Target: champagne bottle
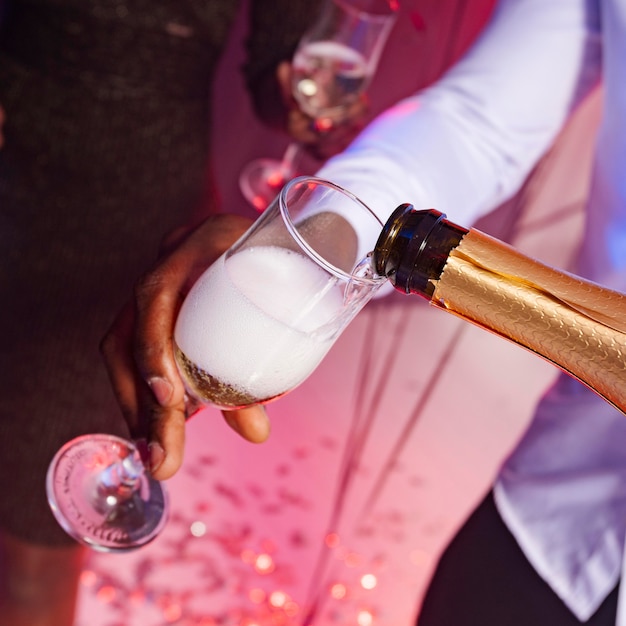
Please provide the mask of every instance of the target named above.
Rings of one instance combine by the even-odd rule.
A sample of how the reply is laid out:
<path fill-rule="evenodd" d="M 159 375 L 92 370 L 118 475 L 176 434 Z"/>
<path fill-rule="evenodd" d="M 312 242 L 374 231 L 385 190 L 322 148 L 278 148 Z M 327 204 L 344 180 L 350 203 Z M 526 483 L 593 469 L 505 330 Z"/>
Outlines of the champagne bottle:
<path fill-rule="evenodd" d="M 435 210 L 416 210 L 409 203 L 398 207 L 389 218 L 377 242 L 371 259 L 377 274 L 386 276 L 398 291 L 422 296 L 432 304 L 526 348 L 544 358 L 579 380 L 621 411 L 626 414 L 626 295 L 566 272 L 555 269 L 525 255 L 505 243 L 474 229 L 466 229 L 447 220 L 445 215 Z"/>

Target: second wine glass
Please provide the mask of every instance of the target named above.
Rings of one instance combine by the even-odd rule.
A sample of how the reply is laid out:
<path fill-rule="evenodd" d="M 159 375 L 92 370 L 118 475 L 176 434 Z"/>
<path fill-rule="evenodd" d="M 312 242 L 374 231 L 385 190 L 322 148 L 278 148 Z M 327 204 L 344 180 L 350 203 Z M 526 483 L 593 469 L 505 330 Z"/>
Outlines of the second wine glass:
<path fill-rule="evenodd" d="M 301 38 L 292 61 L 292 93 L 301 110 L 312 118 L 313 127 L 322 132 L 346 120 L 350 108 L 362 95 L 367 88 L 376 70 L 380 56 L 395 20 L 396 14 L 394 0 L 328 0 L 316 21 Z M 253 160 L 245 166 L 240 175 L 239 182 L 243 195 L 257 211 L 262 212 L 281 189 L 285 182 L 296 175 L 298 157 L 302 147 L 297 143 L 290 143 L 281 159 L 262 158 Z"/>

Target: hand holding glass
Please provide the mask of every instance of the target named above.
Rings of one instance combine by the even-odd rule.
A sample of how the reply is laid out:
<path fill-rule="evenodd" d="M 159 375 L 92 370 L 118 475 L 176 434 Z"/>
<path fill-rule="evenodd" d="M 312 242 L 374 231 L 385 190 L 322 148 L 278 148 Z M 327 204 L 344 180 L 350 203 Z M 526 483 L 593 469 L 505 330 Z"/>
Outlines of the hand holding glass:
<path fill-rule="evenodd" d="M 316 21 L 300 40 L 292 61 L 292 93 L 301 110 L 313 119 L 313 127 L 318 131 L 323 132 L 347 119 L 349 107 L 359 99 L 368 86 L 376 70 L 380 56 L 396 17 L 389 0 L 328 0 Z M 240 188 L 245 198 L 260 212 L 264 210 L 287 180 L 295 175 L 295 164 L 300 148 L 299 144 L 293 143 L 288 146 L 282 160 L 264 158 L 253 160 L 243 170 L 240 176 Z"/>
<path fill-rule="evenodd" d="M 270 207 L 236 243 L 206 270 L 189 292 L 178 316 L 174 334 L 176 359 L 192 403 L 208 404 L 221 408 L 230 409 L 266 402 L 285 394 L 305 380 L 316 367 L 351 320 L 386 280 L 374 275 L 368 253 L 372 251 L 383 226 L 376 216 L 354 196 L 331 183 L 311 178 L 299 178 L 286 185 Z M 156 536 L 166 520 L 167 498 L 163 487 L 146 472 L 133 443 L 108 435 L 85 435 L 67 443 L 56 455 L 48 471 L 47 488 L 50 505 L 61 526 L 80 542 L 101 551 L 123 551 L 141 547 Z"/>

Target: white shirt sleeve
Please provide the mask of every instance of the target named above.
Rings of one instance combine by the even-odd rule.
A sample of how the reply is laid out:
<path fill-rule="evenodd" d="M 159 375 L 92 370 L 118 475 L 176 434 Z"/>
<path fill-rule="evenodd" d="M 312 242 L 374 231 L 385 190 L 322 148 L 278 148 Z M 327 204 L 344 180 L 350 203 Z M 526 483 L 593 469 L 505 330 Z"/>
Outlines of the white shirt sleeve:
<path fill-rule="evenodd" d="M 384 220 L 397 205 L 407 201 L 419 208 L 435 207 L 461 226 L 471 226 L 475 220 L 515 193 L 539 158 L 548 149 L 573 109 L 599 81 L 601 52 L 598 9 L 592 0 L 501 0 L 486 28 L 469 52 L 434 85 L 388 109 L 368 126 L 346 151 L 327 162 L 317 174 L 353 191 Z"/>

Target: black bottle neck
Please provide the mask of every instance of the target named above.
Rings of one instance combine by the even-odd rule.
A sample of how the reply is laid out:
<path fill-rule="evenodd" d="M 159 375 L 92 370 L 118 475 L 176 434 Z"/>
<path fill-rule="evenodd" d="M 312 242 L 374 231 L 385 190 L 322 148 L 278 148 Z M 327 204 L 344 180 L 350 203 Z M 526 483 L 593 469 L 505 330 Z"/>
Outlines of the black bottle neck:
<path fill-rule="evenodd" d="M 377 274 L 388 278 L 395 288 L 407 294 L 414 293 L 431 299 L 434 289 L 434 283 L 441 275 L 450 253 L 460 242 L 468 230 L 446 220 L 444 214 L 433 209 L 425 210 L 416 210 L 411 204 L 402 204 L 394 211 L 386 223 L 374 248 L 372 261 Z"/>

